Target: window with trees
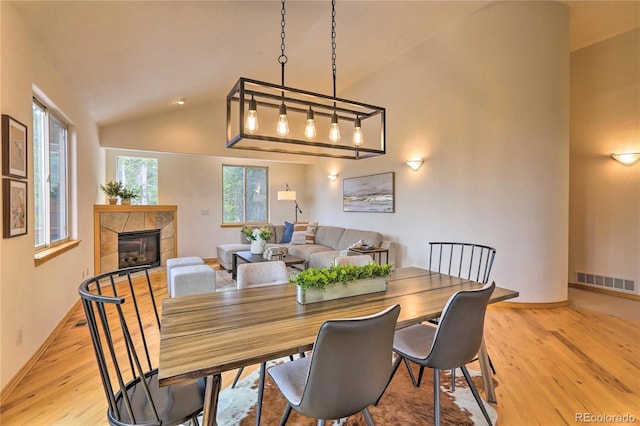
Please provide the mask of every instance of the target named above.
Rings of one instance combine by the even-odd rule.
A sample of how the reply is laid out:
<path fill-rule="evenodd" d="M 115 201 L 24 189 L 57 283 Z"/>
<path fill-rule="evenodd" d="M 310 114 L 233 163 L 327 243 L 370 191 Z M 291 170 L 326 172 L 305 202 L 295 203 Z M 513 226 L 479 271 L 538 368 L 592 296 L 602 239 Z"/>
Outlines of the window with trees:
<path fill-rule="evenodd" d="M 223 224 L 238 224 L 256 222 L 267 222 L 268 214 L 268 168 L 264 167 L 236 166 L 223 165 Z"/>
<path fill-rule="evenodd" d="M 34 177 L 34 244 L 37 250 L 48 248 L 69 239 L 69 213 L 68 129 L 67 125 L 48 109 L 46 105 L 34 98 L 32 107 L 33 115 L 33 155 Z"/>
<path fill-rule="evenodd" d="M 116 161 L 116 170 L 117 180 L 123 183 L 126 188 L 135 191 L 136 197 L 131 199 L 131 204 L 138 205 L 158 205 L 158 160 L 155 158 L 117 156 Z"/>

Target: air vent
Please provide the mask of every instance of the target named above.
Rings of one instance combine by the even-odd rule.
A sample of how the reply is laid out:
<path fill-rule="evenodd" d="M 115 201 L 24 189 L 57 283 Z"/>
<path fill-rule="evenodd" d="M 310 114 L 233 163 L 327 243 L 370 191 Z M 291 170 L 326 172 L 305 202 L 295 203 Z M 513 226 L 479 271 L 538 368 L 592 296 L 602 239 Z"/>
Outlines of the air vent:
<path fill-rule="evenodd" d="M 580 283 L 600 287 L 608 288 L 612 290 L 621 290 L 635 293 L 636 289 L 635 282 L 634 280 L 624 279 L 622 278 L 599 275 L 583 272 L 577 272 L 577 282 Z"/>

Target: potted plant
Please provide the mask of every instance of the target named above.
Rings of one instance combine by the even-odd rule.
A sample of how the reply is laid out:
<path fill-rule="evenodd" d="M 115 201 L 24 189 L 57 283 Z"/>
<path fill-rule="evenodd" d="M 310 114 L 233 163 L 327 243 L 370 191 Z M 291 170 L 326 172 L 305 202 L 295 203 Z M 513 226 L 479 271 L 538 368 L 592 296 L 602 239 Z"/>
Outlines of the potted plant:
<path fill-rule="evenodd" d="M 312 303 L 386 290 L 387 277 L 391 274 L 393 265 L 389 264 L 382 264 L 373 263 L 361 266 L 351 265 L 339 265 L 326 268 L 309 268 L 290 277 L 290 282 L 297 285 L 297 301 L 301 304 Z"/>
<path fill-rule="evenodd" d="M 119 194 L 119 195 L 121 199 L 121 203 L 124 205 L 128 205 L 130 204 L 130 200 L 133 199 L 137 198 L 139 195 L 137 188 L 132 189 L 128 189 L 124 186 L 123 186 Z"/>
<path fill-rule="evenodd" d="M 124 185 L 119 181 L 109 181 L 104 185 L 100 184 L 100 188 L 104 193 L 107 197 L 108 203 L 113 205 L 117 203 L 117 199 L 124 187 Z"/>
<path fill-rule="evenodd" d="M 241 232 L 251 243 L 251 252 L 254 254 L 263 254 L 266 244 L 266 242 L 272 238 L 273 234 L 271 229 L 267 227 L 253 227 L 246 225 L 241 228 Z"/>

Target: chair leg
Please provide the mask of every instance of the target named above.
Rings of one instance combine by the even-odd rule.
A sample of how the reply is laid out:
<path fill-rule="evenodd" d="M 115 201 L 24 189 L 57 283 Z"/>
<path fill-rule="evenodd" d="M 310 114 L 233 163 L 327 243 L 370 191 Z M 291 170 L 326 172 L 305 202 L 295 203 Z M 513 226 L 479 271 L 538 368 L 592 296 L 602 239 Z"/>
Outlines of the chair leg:
<path fill-rule="evenodd" d="M 495 375 L 496 373 L 496 371 L 493 364 L 491 359 L 489 355 L 487 355 L 488 361 L 493 374 Z"/>
<path fill-rule="evenodd" d="M 236 375 L 232 384 L 231 388 L 235 388 L 236 385 L 243 371 L 244 367 L 240 367 Z"/>
<path fill-rule="evenodd" d="M 389 385 L 395 374 L 403 358 L 404 357 L 398 356 L 394 362 L 392 369 L 392 371 L 389 379 L 383 391 L 378 399 L 375 403 L 374 405 L 377 406 Z"/>
<path fill-rule="evenodd" d="M 318 419 L 317 426 L 325 426 L 326 422 L 324 419 Z"/>
<path fill-rule="evenodd" d="M 451 369 L 451 391 L 454 392 L 455 390 L 455 369 Z"/>
<path fill-rule="evenodd" d="M 414 387 L 419 387 L 419 380 L 416 380 L 416 379 L 410 366 L 409 361 L 405 358 L 403 358 L 407 369 Z"/>
<path fill-rule="evenodd" d="M 285 426 L 291 413 L 292 409 L 291 405 L 289 404 L 287 404 L 284 411 L 280 421 L 280 426 Z"/>
<path fill-rule="evenodd" d="M 417 386 L 415 387 L 419 387 L 421 383 L 421 379 L 422 379 L 425 367 L 424 366 L 420 366 L 419 375 L 418 374 Z"/>
<path fill-rule="evenodd" d="M 260 376 L 258 392 L 258 398 L 256 410 L 256 426 L 260 426 L 261 412 L 263 397 L 265 378 L 266 366 L 266 362 L 262 362 L 260 366 Z"/>
<path fill-rule="evenodd" d="M 370 412 L 369 412 L 368 408 L 366 408 L 362 410 L 362 414 L 364 418 L 367 425 L 368 426 L 375 426 L 375 423 L 371 416 Z"/>
<path fill-rule="evenodd" d="M 492 423 L 487 411 L 482 400 L 479 395 L 478 391 L 472 381 L 466 366 L 460 366 L 461 370 L 468 384 L 470 389 L 484 416 L 489 426 L 492 426 Z"/>
<path fill-rule="evenodd" d="M 439 375 L 439 370 L 434 368 L 433 386 L 434 396 L 434 426 L 440 426 L 441 422 L 440 409 L 440 398 Z"/>

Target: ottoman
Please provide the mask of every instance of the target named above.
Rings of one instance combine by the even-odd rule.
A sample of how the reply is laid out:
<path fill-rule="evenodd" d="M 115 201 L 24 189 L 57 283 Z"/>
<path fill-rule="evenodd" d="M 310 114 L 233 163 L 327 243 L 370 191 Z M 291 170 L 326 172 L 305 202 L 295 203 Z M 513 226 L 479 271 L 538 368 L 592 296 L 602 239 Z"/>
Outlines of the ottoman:
<path fill-rule="evenodd" d="M 167 289 L 169 294 L 171 294 L 170 287 L 171 269 L 178 267 L 196 265 L 201 265 L 205 263 L 200 257 L 192 256 L 190 257 L 185 257 L 171 258 L 166 261 L 166 271 Z"/>
<path fill-rule="evenodd" d="M 176 297 L 199 294 L 211 292 L 215 292 L 215 284 L 216 280 L 215 271 L 208 265 L 203 264 L 199 265 L 195 265 L 175 267 L 171 269 L 169 281 L 169 297 Z"/>

